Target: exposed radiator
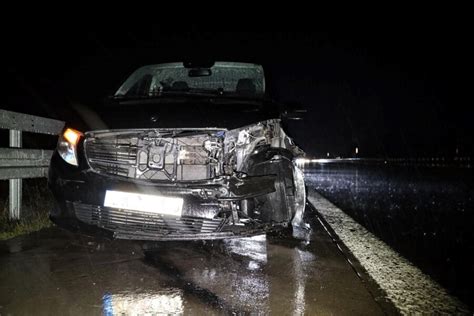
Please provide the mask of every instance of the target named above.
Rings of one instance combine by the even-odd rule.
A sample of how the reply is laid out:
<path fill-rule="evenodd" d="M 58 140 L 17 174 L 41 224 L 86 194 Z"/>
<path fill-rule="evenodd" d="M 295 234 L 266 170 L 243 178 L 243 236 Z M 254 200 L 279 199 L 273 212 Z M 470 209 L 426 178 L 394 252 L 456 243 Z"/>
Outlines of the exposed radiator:
<path fill-rule="evenodd" d="M 171 133 L 149 132 L 140 132 L 102 133 L 98 132 L 87 136 L 84 145 L 85 156 L 90 167 L 95 171 L 102 173 L 138 179 L 180 181 L 209 179 L 221 174 L 221 158 L 222 138 L 215 135 L 216 132 L 200 132 L 186 136 L 175 136 Z"/>

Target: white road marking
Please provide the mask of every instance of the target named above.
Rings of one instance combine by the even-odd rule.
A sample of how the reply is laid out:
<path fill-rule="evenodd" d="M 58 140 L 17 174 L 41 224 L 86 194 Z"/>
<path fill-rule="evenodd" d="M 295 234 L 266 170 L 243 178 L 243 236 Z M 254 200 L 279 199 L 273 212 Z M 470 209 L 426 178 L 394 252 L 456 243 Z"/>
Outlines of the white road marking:
<path fill-rule="evenodd" d="M 401 314 L 407 315 L 420 314 L 470 314 L 468 307 L 454 297 L 448 294 L 445 289 L 382 241 L 368 231 L 349 216 L 315 191 L 310 189 L 308 199 L 336 233 L 340 239 L 356 258 L 399 310 Z"/>

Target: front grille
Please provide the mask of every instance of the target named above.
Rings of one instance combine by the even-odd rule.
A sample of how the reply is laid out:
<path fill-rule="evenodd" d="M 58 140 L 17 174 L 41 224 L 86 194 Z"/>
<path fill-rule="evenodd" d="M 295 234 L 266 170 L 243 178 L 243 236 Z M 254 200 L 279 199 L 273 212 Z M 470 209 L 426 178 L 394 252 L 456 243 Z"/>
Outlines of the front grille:
<path fill-rule="evenodd" d="M 85 223 L 113 231 L 117 234 L 135 234 L 151 236 L 157 236 L 178 235 L 183 234 L 187 235 L 198 234 L 207 234 L 221 231 L 225 223 L 225 219 L 208 219 L 184 216 L 179 218 L 173 217 L 168 217 L 157 214 L 153 214 L 142 212 L 111 208 L 80 203 L 74 202 L 70 204 L 73 208 L 78 219 Z"/>
<path fill-rule="evenodd" d="M 101 172 L 114 175 L 118 175 L 128 177 L 135 177 L 130 172 L 135 170 L 129 167 L 136 164 L 138 150 L 136 144 L 133 143 L 133 140 L 116 138 L 108 138 L 105 140 L 88 139 L 85 143 L 85 149 L 88 162 L 92 169 Z"/>

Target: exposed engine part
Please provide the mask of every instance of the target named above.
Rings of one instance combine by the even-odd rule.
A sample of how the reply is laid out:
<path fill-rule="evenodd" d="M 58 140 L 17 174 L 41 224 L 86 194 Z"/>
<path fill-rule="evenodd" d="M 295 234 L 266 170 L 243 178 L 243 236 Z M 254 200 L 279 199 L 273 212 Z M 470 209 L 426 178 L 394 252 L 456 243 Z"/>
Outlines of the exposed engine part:
<path fill-rule="evenodd" d="M 187 131 L 183 130 L 169 131 L 139 131 L 116 133 L 111 132 L 95 133 L 85 141 L 85 149 L 89 164 L 95 171 L 138 179 L 184 181 L 210 179 L 222 174 L 221 154 L 223 138 L 217 135 L 215 131 Z"/>
<path fill-rule="evenodd" d="M 84 146 L 89 165 L 96 171 L 138 179 L 184 181 L 210 179 L 223 175 L 231 175 L 242 170 L 247 158 L 264 145 L 268 146 L 293 150 L 298 153 L 299 149 L 295 146 L 280 126 L 279 120 L 269 120 L 241 128 L 228 131 L 213 129 L 192 130 L 178 129 L 148 130 L 118 131 L 103 131 L 88 133 Z"/>
<path fill-rule="evenodd" d="M 224 157 L 227 157 L 226 162 L 228 166 L 230 165 L 235 171 L 242 171 L 247 160 L 252 155 L 258 153 L 258 150 L 263 147 L 271 147 L 291 150 L 295 156 L 303 155 L 302 150 L 297 147 L 280 126 L 280 121 L 275 119 L 276 120 L 268 120 L 226 132 L 226 136 L 224 142 Z"/>

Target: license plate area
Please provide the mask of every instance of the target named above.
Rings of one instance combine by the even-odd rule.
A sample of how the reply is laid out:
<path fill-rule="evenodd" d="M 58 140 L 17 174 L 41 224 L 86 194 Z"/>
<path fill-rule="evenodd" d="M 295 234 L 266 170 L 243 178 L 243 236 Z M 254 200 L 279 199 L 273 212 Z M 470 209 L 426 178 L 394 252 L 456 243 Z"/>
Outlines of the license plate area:
<path fill-rule="evenodd" d="M 153 214 L 157 214 L 180 217 L 182 216 L 183 198 L 136 193 L 117 191 L 111 190 L 107 190 L 105 195 L 104 206 L 107 207 L 138 211 L 147 212 Z"/>

